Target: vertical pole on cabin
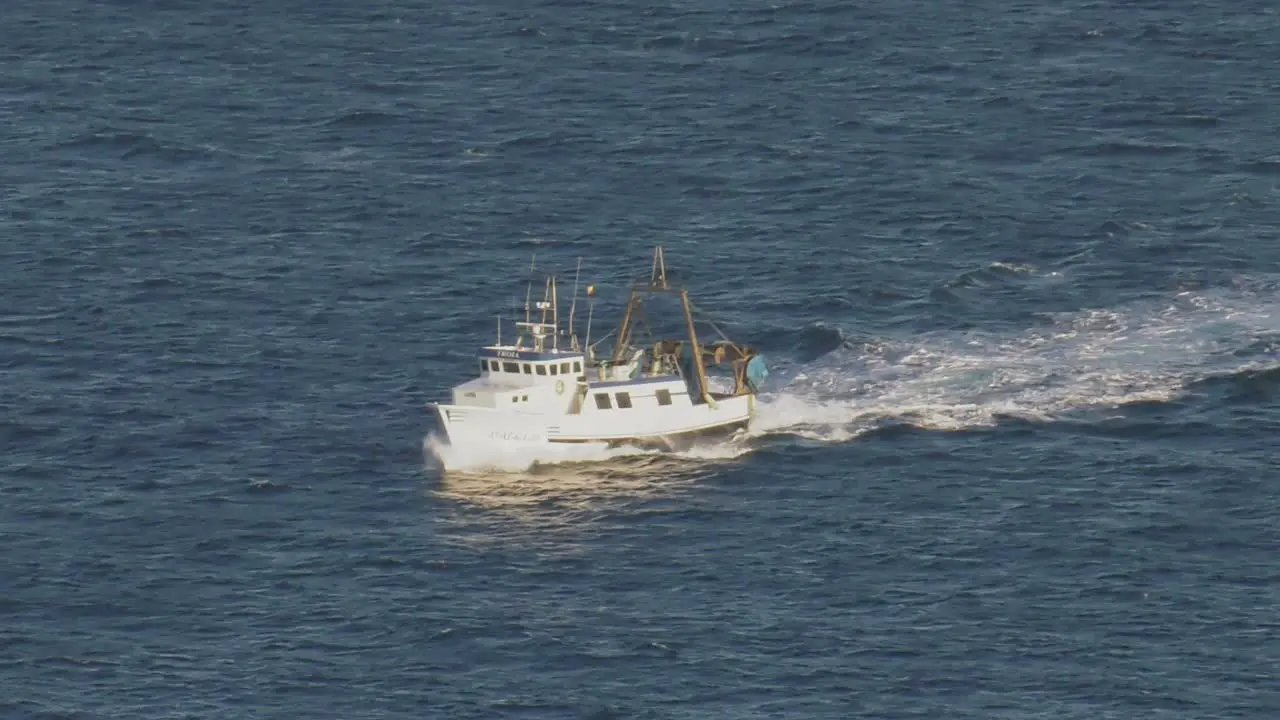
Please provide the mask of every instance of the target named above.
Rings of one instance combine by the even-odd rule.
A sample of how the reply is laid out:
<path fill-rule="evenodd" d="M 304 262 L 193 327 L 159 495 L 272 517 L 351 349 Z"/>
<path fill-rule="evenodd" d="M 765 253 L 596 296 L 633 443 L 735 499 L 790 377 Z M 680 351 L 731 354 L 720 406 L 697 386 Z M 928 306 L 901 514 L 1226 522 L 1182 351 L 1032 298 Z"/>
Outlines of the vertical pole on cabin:
<path fill-rule="evenodd" d="M 587 355 L 584 358 L 584 376 L 586 367 L 585 363 L 591 360 L 590 340 L 591 322 L 593 314 L 594 302 L 592 299 L 588 305 L 589 305 L 584 344 L 584 351 Z"/>
<path fill-rule="evenodd" d="M 550 296 L 551 282 L 551 278 L 549 278 L 544 285 L 544 300 L 539 303 L 541 313 L 539 323 L 545 326 L 547 315 L 547 300 Z"/>
<path fill-rule="evenodd" d="M 531 263 L 531 268 L 529 280 L 527 286 L 526 300 L 525 305 L 526 317 L 525 322 L 527 323 L 531 321 L 530 312 L 531 290 L 533 276 L 536 271 L 536 253 L 534 253 Z"/>
<path fill-rule="evenodd" d="M 551 278 L 551 292 L 553 320 L 553 349 L 558 349 L 559 326 L 558 319 L 558 298 L 555 278 Z"/>
<path fill-rule="evenodd" d="M 570 340 L 571 350 L 577 352 L 580 348 L 577 337 L 574 333 L 574 318 L 576 307 L 576 301 L 580 276 L 581 264 L 581 256 L 577 261 L 577 266 L 569 316 L 568 329 Z"/>

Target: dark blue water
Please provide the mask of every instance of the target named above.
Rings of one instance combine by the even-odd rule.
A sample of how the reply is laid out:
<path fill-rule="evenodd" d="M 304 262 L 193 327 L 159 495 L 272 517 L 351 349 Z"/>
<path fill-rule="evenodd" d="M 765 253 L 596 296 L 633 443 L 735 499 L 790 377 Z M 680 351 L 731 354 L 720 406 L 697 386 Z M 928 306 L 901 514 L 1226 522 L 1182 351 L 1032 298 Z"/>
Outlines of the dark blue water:
<path fill-rule="evenodd" d="M 1280 12 L 1269 2 L 1139 2 L 589 3 L 85 2 L 11 3 L 0 22 L 0 544 L 0 716 L 18 718 L 1274 718 L 1280 716 L 1280 297 Z M 775 375 L 750 442 L 680 455 L 442 474 L 425 405 L 472 374 L 474 348 L 492 339 L 493 315 L 513 305 L 530 259 L 569 272 L 580 255 L 608 314 L 656 242 L 725 329 L 769 352 Z"/>

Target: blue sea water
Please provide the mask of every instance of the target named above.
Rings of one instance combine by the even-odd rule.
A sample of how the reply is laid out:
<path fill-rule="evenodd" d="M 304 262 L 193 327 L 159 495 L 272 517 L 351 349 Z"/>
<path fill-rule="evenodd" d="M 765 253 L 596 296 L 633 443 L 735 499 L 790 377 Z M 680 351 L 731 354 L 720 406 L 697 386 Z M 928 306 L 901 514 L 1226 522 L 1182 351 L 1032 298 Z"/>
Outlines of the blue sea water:
<path fill-rule="evenodd" d="M 1280 718 L 1280 391 L 1280 8 L 1262 0 L 738 2 L 232 2 L 48 0 L 7 5 L 0 27 L 0 493 L 0 718 Z M 580 256 L 605 314 L 619 310 L 623 285 L 660 242 L 707 312 L 768 353 L 774 372 L 750 441 L 686 453 L 443 473 L 427 404 L 473 373 L 473 353 L 520 294 L 529 260 L 568 272 Z"/>

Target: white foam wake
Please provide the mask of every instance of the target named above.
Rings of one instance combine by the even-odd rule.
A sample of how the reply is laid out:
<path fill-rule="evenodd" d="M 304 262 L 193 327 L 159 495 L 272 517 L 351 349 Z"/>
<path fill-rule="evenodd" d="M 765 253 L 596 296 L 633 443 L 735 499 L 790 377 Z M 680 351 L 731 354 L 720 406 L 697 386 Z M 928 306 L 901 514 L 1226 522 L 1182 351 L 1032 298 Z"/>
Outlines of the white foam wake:
<path fill-rule="evenodd" d="M 762 398 L 752 434 L 788 433 L 815 440 L 843 441 L 888 423 L 907 423 L 921 427 L 948 430 L 993 424 L 1001 415 L 1045 421 L 1081 411 L 1149 401 L 1168 401 L 1185 394 L 1187 385 L 1207 377 L 1280 365 L 1280 304 L 1271 291 L 1236 288 L 1180 293 L 1165 301 L 1145 303 L 1118 310 L 1096 310 L 1047 317 L 1045 326 L 1017 333 L 939 333 L 903 340 L 889 340 L 867 347 L 839 350 L 802 369 L 783 390 Z"/>

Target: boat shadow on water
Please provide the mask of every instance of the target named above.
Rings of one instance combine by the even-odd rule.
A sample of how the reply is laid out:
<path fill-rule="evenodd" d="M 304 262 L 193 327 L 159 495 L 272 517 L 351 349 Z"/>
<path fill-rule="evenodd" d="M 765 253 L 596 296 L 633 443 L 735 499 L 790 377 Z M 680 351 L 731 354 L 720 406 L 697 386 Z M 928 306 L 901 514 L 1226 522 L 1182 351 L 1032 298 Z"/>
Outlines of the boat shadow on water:
<path fill-rule="evenodd" d="M 494 513 L 523 525 L 549 529 L 559 524 L 574 525 L 623 506 L 670 499 L 690 491 L 700 483 L 724 471 L 734 460 L 750 453 L 756 447 L 754 440 L 725 441 L 696 445 L 681 452 L 621 448 L 605 451 L 598 457 L 528 458 L 505 458 L 506 462 L 478 462 L 464 467 L 448 466 L 445 461 L 459 459 L 439 456 L 448 447 L 434 446 L 430 437 L 424 442 L 425 472 L 428 478 L 427 495 L 487 514 Z"/>

